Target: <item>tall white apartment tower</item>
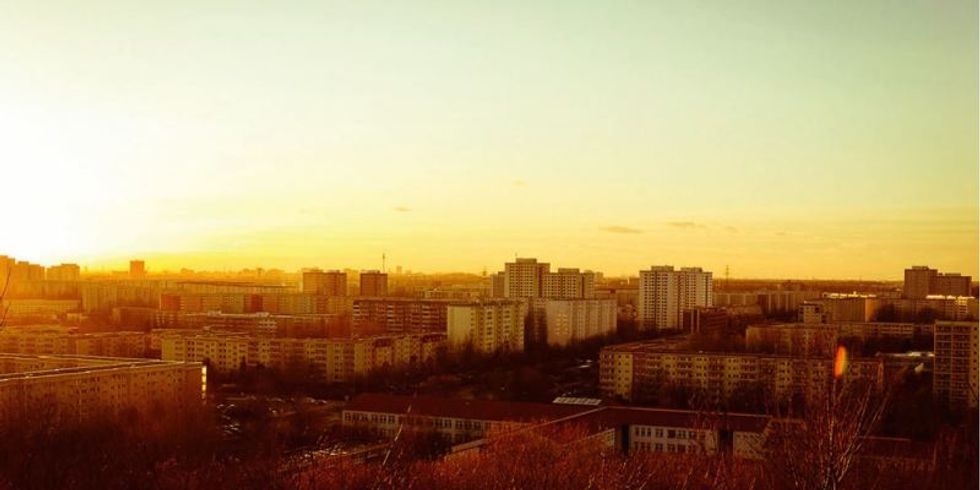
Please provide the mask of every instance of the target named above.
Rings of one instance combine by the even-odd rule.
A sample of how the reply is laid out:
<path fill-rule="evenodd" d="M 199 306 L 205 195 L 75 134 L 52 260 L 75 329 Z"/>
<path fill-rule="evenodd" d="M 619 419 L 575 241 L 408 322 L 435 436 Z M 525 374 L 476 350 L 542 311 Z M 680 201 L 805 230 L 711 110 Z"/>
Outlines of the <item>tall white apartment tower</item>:
<path fill-rule="evenodd" d="M 517 258 L 514 262 L 505 264 L 504 279 L 504 296 L 508 298 L 536 298 L 542 296 L 543 284 L 543 278 L 550 270 L 550 263 L 540 263 L 534 258 Z"/>
<path fill-rule="evenodd" d="M 682 268 L 675 270 L 673 266 L 654 266 L 647 270 L 640 271 L 637 311 L 638 328 L 646 330 L 650 329 L 665 330 L 681 328 L 683 311 L 688 308 L 713 306 L 713 292 L 712 273 L 695 267 Z"/>

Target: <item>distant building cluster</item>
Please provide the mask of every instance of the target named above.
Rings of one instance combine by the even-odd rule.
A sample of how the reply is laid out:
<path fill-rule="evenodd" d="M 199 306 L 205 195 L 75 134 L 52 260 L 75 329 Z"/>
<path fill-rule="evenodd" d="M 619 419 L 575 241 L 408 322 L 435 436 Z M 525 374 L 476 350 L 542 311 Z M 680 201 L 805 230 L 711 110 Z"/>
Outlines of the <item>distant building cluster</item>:
<path fill-rule="evenodd" d="M 514 262 L 506 263 L 503 271 L 491 276 L 490 290 L 493 297 L 525 301 L 527 310 L 524 328 L 524 344 L 563 346 L 576 342 L 615 333 L 618 308 L 616 299 L 597 297 L 597 283 L 602 274 L 591 271 L 583 271 L 577 268 L 560 268 L 552 272 L 549 263 L 539 262 L 534 258 L 516 258 Z"/>

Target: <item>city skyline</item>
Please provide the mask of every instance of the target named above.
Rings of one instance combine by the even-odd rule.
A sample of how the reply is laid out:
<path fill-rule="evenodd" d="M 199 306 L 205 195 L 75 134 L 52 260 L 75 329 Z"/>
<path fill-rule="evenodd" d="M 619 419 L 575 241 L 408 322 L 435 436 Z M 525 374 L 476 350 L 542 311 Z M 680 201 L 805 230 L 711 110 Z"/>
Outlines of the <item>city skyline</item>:
<path fill-rule="evenodd" d="M 295 4 L 289 10 L 258 3 L 234 9 L 178 3 L 132 7 L 106 0 L 90 5 L 15 2 L 6 7 L 0 41 L 17 48 L 0 53 L 0 128 L 8 138 L 0 148 L 5 182 L 0 251 L 37 262 L 68 261 L 109 268 L 137 255 L 161 268 L 303 267 L 329 263 L 374 269 L 382 252 L 415 271 L 476 271 L 519 254 L 584 265 L 618 276 L 658 263 L 697 264 L 720 273 L 728 265 L 734 277 L 900 278 L 895 272 L 918 262 L 977 276 L 977 7 L 975 3 L 822 5 L 809 2 L 746 2 L 706 9 L 685 2 L 518 5 L 499 10 L 475 5 Z"/>

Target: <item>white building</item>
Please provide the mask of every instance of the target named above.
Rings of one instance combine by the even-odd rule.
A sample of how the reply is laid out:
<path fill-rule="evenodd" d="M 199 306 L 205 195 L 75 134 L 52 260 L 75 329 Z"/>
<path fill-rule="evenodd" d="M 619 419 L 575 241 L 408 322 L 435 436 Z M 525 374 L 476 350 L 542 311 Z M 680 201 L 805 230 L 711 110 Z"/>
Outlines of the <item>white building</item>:
<path fill-rule="evenodd" d="M 470 346 L 477 352 L 491 353 L 498 351 L 524 351 L 524 322 L 527 315 L 527 302 L 517 300 L 493 300 L 449 305 L 447 315 L 447 328 L 449 348 L 455 350 L 460 350 Z"/>
<path fill-rule="evenodd" d="M 673 266 L 653 266 L 648 270 L 640 271 L 637 311 L 637 320 L 641 329 L 654 329 L 661 330 L 682 328 L 682 314 L 685 309 L 696 307 L 707 307 L 713 305 L 713 292 L 712 273 L 704 271 L 700 268 L 691 267 L 675 270 Z"/>
<path fill-rule="evenodd" d="M 547 343 L 552 346 L 566 346 L 573 342 L 615 333 L 616 329 L 617 305 L 615 299 L 556 299 L 544 301 L 545 318 Z"/>

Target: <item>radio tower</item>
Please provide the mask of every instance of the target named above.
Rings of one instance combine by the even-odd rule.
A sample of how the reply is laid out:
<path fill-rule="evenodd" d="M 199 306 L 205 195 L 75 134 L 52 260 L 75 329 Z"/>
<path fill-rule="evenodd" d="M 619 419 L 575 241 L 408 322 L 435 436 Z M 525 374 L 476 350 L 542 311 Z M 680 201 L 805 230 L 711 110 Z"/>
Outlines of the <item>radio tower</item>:
<path fill-rule="evenodd" d="M 728 290 L 730 286 L 729 281 L 730 277 L 729 272 L 729 267 L 730 266 L 726 265 L 725 270 L 725 286 L 726 290 Z"/>
<path fill-rule="evenodd" d="M 381 271 L 382 273 L 386 272 L 386 255 L 384 252 L 382 255 L 382 266 Z"/>

